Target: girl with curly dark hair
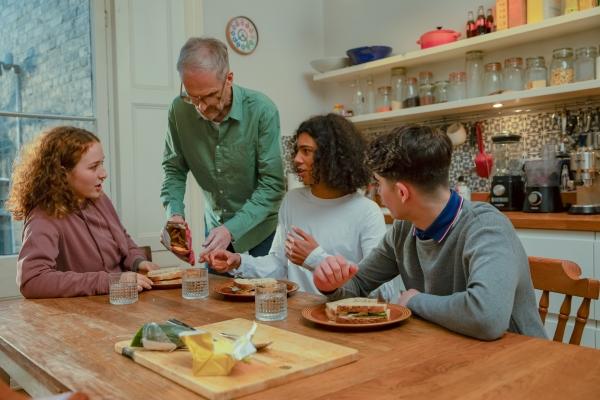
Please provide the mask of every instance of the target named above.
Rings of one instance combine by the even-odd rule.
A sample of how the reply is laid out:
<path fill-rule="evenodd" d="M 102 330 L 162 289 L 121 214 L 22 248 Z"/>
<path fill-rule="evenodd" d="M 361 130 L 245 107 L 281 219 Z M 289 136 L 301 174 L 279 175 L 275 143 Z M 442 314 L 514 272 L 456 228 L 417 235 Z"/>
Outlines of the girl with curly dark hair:
<path fill-rule="evenodd" d="M 7 203 L 7 208 L 17 220 L 24 220 L 23 244 L 19 254 L 17 266 L 17 282 L 23 295 L 28 298 L 67 297 L 104 294 L 108 293 L 108 273 L 124 270 L 146 271 L 158 268 L 156 264 L 147 261 L 143 253 L 125 231 L 110 200 L 102 191 L 102 184 L 107 176 L 103 163 L 104 155 L 100 141 L 94 134 L 83 129 L 67 126 L 62 126 L 48 130 L 22 149 L 20 157 L 13 171 L 11 191 Z M 151 280 L 138 273 L 138 290 L 151 289 Z"/>
<path fill-rule="evenodd" d="M 242 275 L 246 277 L 269 277 L 289 279 L 299 284 L 301 291 L 320 293 L 313 283 L 312 272 L 329 254 L 346 256 L 357 262 L 364 258 L 379 242 L 386 230 L 383 215 L 378 206 L 356 191 L 368 183 L 370 175 L 365 165 L 365 140 L 351 122 L 336 114 L 312 117 L 300 125 L 295 136 L 294 169 L 306 187 L 289 191 L 284 198 L 279 213 L 279 221 L 274 241 L 269 255 L 257 258 L 244 254 L 234 254 L 222 249 L 211 253 L 209 259 L 214 269 L 220 272 L 230 271 L 235 275 Z M 391 281 L 381 286 L 376 293 L 388 301 L 396 300 L 398 292 Z"/>

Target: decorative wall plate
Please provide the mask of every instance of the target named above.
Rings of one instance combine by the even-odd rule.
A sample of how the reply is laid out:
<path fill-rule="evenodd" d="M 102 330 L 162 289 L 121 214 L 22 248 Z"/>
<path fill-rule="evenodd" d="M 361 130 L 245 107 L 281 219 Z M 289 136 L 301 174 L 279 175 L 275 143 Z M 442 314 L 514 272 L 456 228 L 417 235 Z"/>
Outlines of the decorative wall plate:
<path fill-rule="evenodd" d="M 249 55 L 256 49 L 258 42 L 258 32 L 255 25 L 249 18 L 242 16 L 238 16 L 229 20 L 226 27 L 226 35 L 228 43 L 233 50 L 242 55 Z"/>

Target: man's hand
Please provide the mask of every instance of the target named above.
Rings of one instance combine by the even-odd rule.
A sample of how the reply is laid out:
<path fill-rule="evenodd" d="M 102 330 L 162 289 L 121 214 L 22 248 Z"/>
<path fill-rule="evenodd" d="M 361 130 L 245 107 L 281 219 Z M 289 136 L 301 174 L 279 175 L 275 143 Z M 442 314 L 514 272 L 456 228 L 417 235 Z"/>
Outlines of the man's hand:
<path fill-rule="evenodd" d="M 138 273 L 137 274 L 137 289 L 139 293 L 145 289 L 149 290 L 152 289 L 152 281 L 146 276 L 142 274 Z"/>
<path fill-rule="evenodd" d="M 138 271 L 147 273 L 147 272 L 161 268 L 158 265 L 150 261 L 143 261 L 138 264 Z"/>
<path fill-rule="evenodd" d="M 199 262 L 208 262 L 208 254 L 214 250 L 219 249 L 226 249 L 231 242 L 232 236 L 228 229 L 223 225 L 212 229 L 202 245 L 203 249 L 204 248 L 199 257 Z"/>
<path fill-rule="evenodd" d="M 239 267 L 241 263 L 241 257 L 238 253 L 233 253 L 223 249 L 217 249 L 208 254 L 206 258 L 211 266 L 216 272 L 223 273 L 235 269 Z"/>
<path fill-rule="evenodd" d="M 347 262 L 344 257 L 337 255 L 339 256 L 328 256 L 317 268 L 313 274 L 313 281 L 318 289 L 323 292 L 331 292 L 342 286 L 346 282 L 352 278 L 358 271 L 358 267 L 355 265 Z"/>
<path fill-rule="evenodd" d="M 305 260 L 312 251 L 319 246 L 315 239 L 310 235 L 294 225 L 292 228 L 293 232 L 288 233 L 285 244 L 285 249 L 287 258 L 296 265 L 303 265 Z"/>
<path fill-rule="evenodd" d="M 421 293 L 421 292 L 415 289 L 410 289 L 401 293 L 398 299 L 398 304 L 402 306 L 406 307 L 410 299 L 416 295 Z"/>

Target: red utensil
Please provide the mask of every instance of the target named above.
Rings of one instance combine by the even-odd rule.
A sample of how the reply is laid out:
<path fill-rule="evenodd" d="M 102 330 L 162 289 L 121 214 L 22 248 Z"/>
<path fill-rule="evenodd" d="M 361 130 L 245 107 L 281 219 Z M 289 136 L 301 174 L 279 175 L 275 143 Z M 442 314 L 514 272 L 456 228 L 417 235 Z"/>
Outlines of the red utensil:
<path fill-rule="evenodd" d="M 478 153 L 475 158 L 475 166 L 477 175 L 483 178 L 488 178 L 491 174 L 493 162 L 493 157 L 489 154 L 485 153 L 481 123 L 478 121 L 475 125 L 476 129 L 477 142 L 478 146 Z"/>

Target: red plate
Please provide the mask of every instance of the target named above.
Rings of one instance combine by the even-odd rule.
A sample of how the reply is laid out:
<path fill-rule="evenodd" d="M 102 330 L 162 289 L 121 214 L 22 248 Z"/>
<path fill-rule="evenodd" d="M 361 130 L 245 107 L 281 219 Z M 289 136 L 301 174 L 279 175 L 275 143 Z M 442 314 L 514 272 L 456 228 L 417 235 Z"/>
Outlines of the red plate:
<path fill-rule="evenodd" d="M 253 291 L 244 291 L 241 293 L 237 293 L 231 289 L 234 287 L 233 279 L 219 286 L 215 290 L 215 292 L 221 294 L 226 298 L 240 300 L 249 300 L 253 301 L 255 296 Z M 286 283 L 287 287 L 287 292 L 288 296 L 297 291 L 300 287 L 294 282 L 283 280 L 278 280 L 278 282 Z"/>
<path fill-rule="evenodd" d="M 398 323 L 407 319 L 412 315 L 411 311 L 406 307 L 394 304 L 388 304 L 388 308 L 390 309 L 390 319 L 391 320 L 366 324 L 351 324 L 339 323 L 329 320 L 326 314 L 325 308 L 326 308 L 325 304 L 315 306 L 306 308 L 302 310 L 302 316 L 306 319 L 319 325 L 351 330 L 369 329 L 387 326 Z"/>

